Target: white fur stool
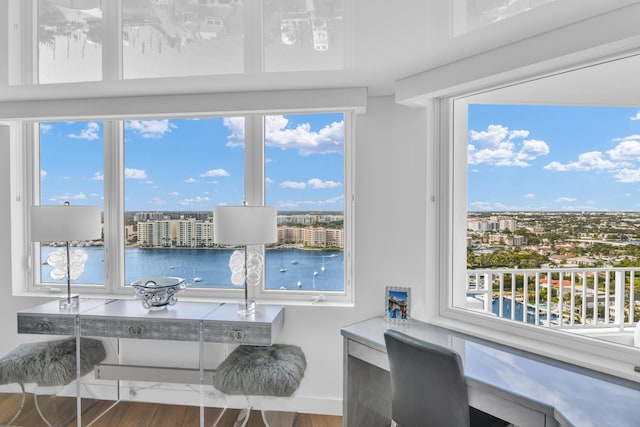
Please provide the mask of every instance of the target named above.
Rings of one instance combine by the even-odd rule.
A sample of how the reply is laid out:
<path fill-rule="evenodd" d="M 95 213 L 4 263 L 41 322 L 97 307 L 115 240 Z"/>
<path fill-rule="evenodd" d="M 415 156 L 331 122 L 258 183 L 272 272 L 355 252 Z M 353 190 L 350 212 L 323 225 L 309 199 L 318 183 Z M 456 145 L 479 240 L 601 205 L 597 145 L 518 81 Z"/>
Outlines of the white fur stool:
<path fill-rule="evenodd" d="M 232 395 L 259 396 L 289 397 L 297 390 L 306 370 L 306 358 L 300 347 L 292 345 L 280 344 L 275 344 L 271 346 L 262 346 L 240 345 L 220 364 L 215 373 L 214 387 L 225 394 Z M 263 409 L 262 416 L 265 425 L 269 426 Z M 245 426 L 249 418 L 248 410 L 242 426 Z"/>
<path fill-rule="evenodd" d="M 22 390 L 22 399 L 20 407 L 16 413 L 7 424 L 11 424 L 20 414 L 24 405 L 26 394 L 24 384 L 34 383 L 40 386 L 65 386 L 76 379 L 76 337 L 65 339 L 21 344 L 0 358 L 0 384 L 9 384 L 18 383 Z M 80 345 L 80 366 L 81 376 L 89 373 L 95 366 L 106 358 L 106 352 L 101 340 L 81 338 Z M 39 409 L 36 395 L 34 393 L 34 402 L 39 415 L 47 425 L 52 426 Z"/>

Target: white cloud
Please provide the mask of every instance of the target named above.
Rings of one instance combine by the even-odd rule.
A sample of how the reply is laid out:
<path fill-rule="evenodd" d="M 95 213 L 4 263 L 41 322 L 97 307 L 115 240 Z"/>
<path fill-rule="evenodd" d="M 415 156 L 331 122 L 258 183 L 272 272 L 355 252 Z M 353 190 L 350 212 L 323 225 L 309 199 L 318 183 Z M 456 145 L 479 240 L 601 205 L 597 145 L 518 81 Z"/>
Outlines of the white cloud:
<path fill-rule="evenodd" d="M 624 168 L 616 172 L 614 176 L 617 182 L 626 183 L 631 183 L 640 182 L 640 169 L 634 169 Z"/>
<path fill-rule="evenodd" d="M 306 185 L 304 182 L 286 181 L 285 181 L 280 184 L 281 189 L 282 188 L 302 189 L 306 189 Z"/>
<path fill-rule="evenodd" d="M 293 201 L 281 201 L 277 203 L 280 208 L 292 208 L 303 207 L 307 208 L 310 206 L 314 208 L 318 208 L 335 205 L 341 205 L 344 200 L 343 194 L 338 196 L 321 200 L 315 200 Z"/>
<path fill-rule="evenodd" d="M 76 194 L 71 195 L 73 194 L 66 193 L 63 195 L 59 196 L 55 196 L 48 199 L 50 201 L 61 202 L 73 200 L 86 200 L 87 198 L 86 194 L 82 192 Z"/>
<path fill-rule="evenodd" d="M 577 200 L 576 198 L 568 197 L 560 197 L 556 199 L 556 202 L 572 202 Z"/>
<path fill-rule="evenodd" d="M 222 169 L 214 169 L 206 172 L 200 175 L 202 177 L 212 177 L 229 176 L 229 174 L 226 170 Z"/>
<path fill-rule="evenodd" d="M 342 152 L 344 144 L 344 121 L 334 122 L 317 131 L 312 131 L 309 123 L 300 124 L 294 128 L 289 127 L 289 120 L 281 115 L 265 117 L 265 140 L 267 146 L 278 147 L 284 149 L 297 149 L 301 155 L 307 155 L 319 153 Z M 230 132 L 226 145 L 230 147 L 243 146 L 245 137 L 244 132 L 244 118 L 225 118 L 223 122 Z"/>
<path fill-rule="evenodd" d="M 339 182 L 331 181 L 323 181 L 317 178 L 313 178 L 309 180 L 308 179 L 307 184 L 313 189 L 323 189 L 339 187 L 341 185 Z"/>
<path fill-rule="evenodd" d="M 197 180 L 191 177 L 186 179 L 183 181 L 186 183 L 193 183 L 197 182 Z"/>
<path fill-rule="evenodd" d="M 94 180 L 104 181 L 104 175 L 99 172 L 95 172 L 92 178 Z"/>
<path fill-rule="evenodd" d="M 640 160 L 640 143 L 636 140 L 629 139 L 625 139 L 613 149 L 607 151 L 607 153 L 612 160 Z"/>
<path fill-rule="evenodd" d="M 223 123 L 230 131 L 227 141 L 226 145 L 230 147 L 244 146 L 244 117 L 231 117 L 229 118 L 224 118 Z"/>
<path fill-rule="evenodd" d="M 520 151 L 516 156 L 521 160 L 533 160 L 540 156 L 549 154 L 549 148 L 547 144 L 543 141 L 535 140 L 525 140 Z"/>
<path fill-rule="evenodd" d="M 155 197 L 151 199 L 149 203 L 153 205 L 158 206 L 166 205 L 166 200 L 163 199 L 159 197 Z"/>
<path fill-rule="evenodd" d="M 209 197 L 205 196 L 197 196 L 193 198 L 186 198 L 179 201 L 178 204 L 184 206 L 191 206 L 196 205 L 210 201 Z"/>
<path fill-rule="evenodd" d="M 48 174 L 49 173 L 45 170 L 41 170 L 40 174 L 41 178 L 43 178 L 47 176 Z"/>
<path fill-rule="evenodd" d="M 174 197 L 179 195 L 179 193 L 174 191 L 175 192 L 170 192 L 169 194 L 170 196 L 174 196 Z"/>
<path fill-rule="evenodd" d="M 100 128 L 98 123 L 94 122 L 89 122 L 84 129 L 81 130 L 79 134 L 68 134 L 67 136 L 73 139 L 94 140 L 99 139 L 99 132 Z"/>
<path fill-rule="evenodd" d="M 41 123 L 39 127 L 41 133 L 46 134 L 54 127 L 50 124 Z"/>
<path fill-rule="evenodd" d="M 140 169 L 126 168 L 125 169 L 125 174 L 124 172 L 125 179 L 146 179 L 147 177 L 146 171 Z"/>
<path fill-rule="evenodd" d="M 278 147 L 284 149 L 297 149 L 301 155 L 307 155 L 321 153 L 342 152 L 344 144 L 344 121 L 334 122 L 317 131 L 312 131 L 310 123 L 303 123 L 294 128 L 289 128 L 289 120 L 282 116 L 267 116 L 265 122 L 265 138 L 267 146 Z"/>
<path fill-rule="evenodd" d="M 630 117 L 630 120 L 640 120 L 640 111 L 638 112 L 637 112 L 635 116 Z"/>
<path fill-rule="evenodd" d="M 161 138 L 164 134 L 172 132 L 170 131 L 178 127 L 168 120 L 133 120 L 125 122 L 125 129 L 130 130 L 138 134 L 144 138 Z"/>
<path fill-rule="evenodd" d="M 528 199 L 533 199 L 535 196 L 535 194 L 531 193 L 527 194 L 526 193 L 523 197 L 523 198 Z"/>
<path fill-rule="evenodd" d="M 485 131 L 478 131 L 470 130 L 469 135 L 470 142 L 468 145 L 468 164 L 490 164 L 498 166 L 514 166 L 525 167 L 531 165 L 527 162 L 533 160 L 541 156 L 549 154 L 549 148 L 546 142 L 534 139 L 526 140 L 522 140 L 529 135 L 529 131 L 523 130 L 516 130 L 510 131 L 507 127 L 500 125 L 489 125 Z"/>
<path fill-rule="evenodd" d="M 609 171 L 614 170 L 620 166 L 620 165 L 604 158 L 602 153 L 598 151 L 589 152 L 580 154 L 577 162 L 571 162 L 564 164 L 554 161 L 545 166 L 543 169 L 559 171 Z"/>

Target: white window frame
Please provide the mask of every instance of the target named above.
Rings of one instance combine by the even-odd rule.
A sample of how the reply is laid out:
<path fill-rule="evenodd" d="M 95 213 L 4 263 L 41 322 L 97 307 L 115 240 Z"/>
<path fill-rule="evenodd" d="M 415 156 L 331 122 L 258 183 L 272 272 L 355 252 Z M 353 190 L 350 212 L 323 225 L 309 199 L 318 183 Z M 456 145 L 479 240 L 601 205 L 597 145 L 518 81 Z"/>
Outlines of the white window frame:
<path fill-rule="evenodd" d="M 109 248 L 124 248 L 124 186 L 123 121 L 119 119 L 76 117 L 65 116 L 64 120 L 96 120 L 103 123 L 105 172 L 104 191 L 105 285 L 71 284 L 74 291 L 88 296 L 131 297 L 131 288 L 124 283 L 124 251 Z M 39 295 L 48 294 L 61 286 L 36 283 L 39 273 L 35 267 L 38 257 L 33 255 L 39 250 L 39 244 L 29 242 L 28 230 L 25 224 L 29 223 L 29 208 L 37 198 L 40 177 L 38 155 L 35 151 L 38 141 L 37 122 L 44 121 L 63 120 L 49 115 L 46 119 L 38 120 L 34 119 L 14 122 L 14 126 L 19 132 L 11 141 L 11 146 L 18 159 L 12 172 L 22 184 L 17 191 L 17 199 L 27 201 L 20 204 L 21 228 L 18 235 L 23 236 L 20 245 L 22 249 L 13 253 L 24 253 L 28 271 L 23 279 L 14 283 L 14 295 Z M 340 112 L 344 114 L 345 126 L 344 162 L 345 178 L 344 198 L 345 258 L 344 291 L 306 291 L 265 289 L 263 277 L 261 286 L 252 289 L 255 297 L 264 302 L 279 302 L 312 304 L 323 301 L 330 304 L 353 305 L 352 231 L 353 205 L 353 144 L 352 113 L 330 109 L 307 111 L 300 109 L 291 114 L 316 114 Z M 264 171 L 264 116 L 278 114 L 272 111 L 264 114 L 236 114 L 245 117 L 245 196 L 249 205 L 260 205 L 264 203 L 265 194 Z M 185 291 L 184 298 L 211 299 L 218 301 L 236 301 L 242 289 L 201 288 L 193 287 Z M 125 119 L 146 119 L 159 117 L 139 115 Z M 14 271 L 23 268 L 24 264 L 13 262 Z M 199 114 L 203 117 L 221 116 Z M 169 114 L 161 117 L 172 119 Z M 22 282 L 24 286 L 15 286 Z"/>
<path fill-rule="evenodd" d="M 431 250 L 434 257 L 435 268 L 434 281 L 440 285 L 435 288 L 436 313 L 431 320 L 435 323 L 496 342 L 501 343 L 635 381 L 640 382 L 640 378 L 634 369 L 637 365 L 639 348 L 621 345 L 562 331 L 537 327 L 519 322 L 496 318 L 462 308 L 464 295 L 454 295 L 453 289 L 454 283 L 465 283 L 466 259 L 467 166 L 468 120 L 465 99 L 476 94 L 540 79 L 545 77 L 591 66 L 630 55 L 626 53 L 615 57 L 600 58 L 569 67 L 563 66 L 553 71 L 504 80 L 497 78 L 491 82 L 456 90 L 431 99 L 427 105 L 430 118 L 434 124 L 432 133 L 433 153 L 430 164 L 433 171 L 433 215 L 435 219 L 435 237 Z"/>

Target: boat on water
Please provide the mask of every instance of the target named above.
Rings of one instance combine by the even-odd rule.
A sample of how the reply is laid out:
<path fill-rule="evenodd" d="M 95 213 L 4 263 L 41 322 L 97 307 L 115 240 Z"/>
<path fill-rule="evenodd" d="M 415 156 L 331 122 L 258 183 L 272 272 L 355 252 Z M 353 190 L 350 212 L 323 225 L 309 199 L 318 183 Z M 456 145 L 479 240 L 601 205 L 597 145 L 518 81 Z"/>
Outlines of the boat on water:
<path fill-rule="evenodd" d="M 193 282 L 201 282 L 202 280 L 202 278 L 200 277 L 194 277 L 193 280 Z"/>
<path fill-rule="evenodd" d="M 287 270 L 284 266 L 280 268 L 280 272 L 283 273 L 287 271 Z"/>
<path fill-rule="evenodd" d="M 291 263 L 293 265 L 297 265 L 298 263 L 298 261 L 296 260 L 292 260 Z"/>

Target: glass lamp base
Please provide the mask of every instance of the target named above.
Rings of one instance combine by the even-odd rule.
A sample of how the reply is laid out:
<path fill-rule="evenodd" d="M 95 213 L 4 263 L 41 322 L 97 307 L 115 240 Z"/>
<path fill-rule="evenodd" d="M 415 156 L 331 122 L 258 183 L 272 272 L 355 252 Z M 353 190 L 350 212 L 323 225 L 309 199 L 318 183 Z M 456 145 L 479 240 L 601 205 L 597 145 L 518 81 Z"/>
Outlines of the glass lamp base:
<path fill-rule="evenodd" d="M 67 309 L 78 308 L 79 306 L 79 295 L 77 294 L 73 294 L 69 297 L 67 296 L 59 298 L 59 309 Z"/>
<path fill-rule="evenodd" d="M 237 310 L 240 315 L 250 315 L 255 313 L 256 309 L 256 304 L 255 300 L 250 299 L 244 300 L 244 299 L 238 301 L 238 305 Z"/>

